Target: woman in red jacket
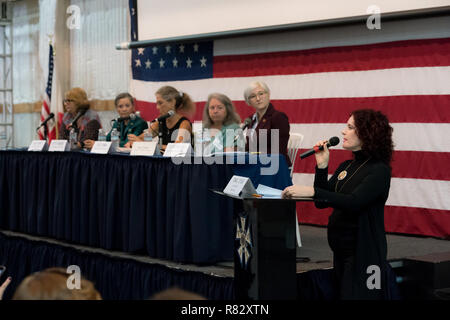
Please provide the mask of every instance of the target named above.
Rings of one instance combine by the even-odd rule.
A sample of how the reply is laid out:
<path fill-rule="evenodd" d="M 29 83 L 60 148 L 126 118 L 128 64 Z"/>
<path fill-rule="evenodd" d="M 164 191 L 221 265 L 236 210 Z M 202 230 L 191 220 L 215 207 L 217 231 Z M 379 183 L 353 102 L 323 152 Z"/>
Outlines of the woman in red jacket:
<path fill-rule="evenodd" d="M 287 149 L 290 127 L 288 118 L 286 114 L 280 111 L 276 110 L 270 101 L 270 90 L 264 82 L 251 82 L 244 92 L 244 96 L 246 103 L 254 108 L 256 112 L 251 117 L 252 121 L 249 127 L 249 131 L 247 135 L 247 142 L 246 149 L 252 151 L 257 151 L 263 153 L 274 154 L 278 153 L 284 155 L 287 163 L 290 168 L 291 163 L 287 153 Z M 274 140 L 275 145 L 272 145 L 272 135 L 276 136 L 276 131 L 278 131 L 278 141 Z M 267 133 L 266 138 L 267 144 L 264 143 L 264 132 L 261 136 L 265 129 Z"/>

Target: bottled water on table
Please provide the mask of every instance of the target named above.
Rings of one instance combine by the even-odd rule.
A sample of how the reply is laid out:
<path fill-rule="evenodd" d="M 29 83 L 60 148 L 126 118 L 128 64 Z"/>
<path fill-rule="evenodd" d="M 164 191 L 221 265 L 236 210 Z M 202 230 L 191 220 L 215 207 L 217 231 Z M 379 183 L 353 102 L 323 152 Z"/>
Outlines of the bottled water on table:
<path fill-rule="evenodd" d="M 106 141 L 106 135 L 104 130 L 103 129 L 99 129 L 98 136 L 98 141 Z"/>
<path fill-rule="evenodd" d="M 148 129 L 147 128 L 144 132 L 144 141 L 147 142 L 151 142 L 153 138 L 152 139 L 152 135 Z"/>
<path fill-rule="evenodd" d="M 203 155 L 211 153 L 211 147 L 209 146 L 211 141 L 211 138 L 210 133 L 208 128 L 204 128 L 203 130 L 202 145 Z"/>
<path fill-rule="evenodd" d="M 70 149 L 72 150 L 77 149 L 77 133 L 73 127 L 70 131 L 69 135 L 69 139 Z"/>
<path fill-rule="evenodd" d="M 118 149 L 119 145 L 120 138 L 120 134 L 116 128 L 114 128 L 111 133 L 111 143 L 112 141 L 111 147 L 113 151 L 116 151 Z"/>

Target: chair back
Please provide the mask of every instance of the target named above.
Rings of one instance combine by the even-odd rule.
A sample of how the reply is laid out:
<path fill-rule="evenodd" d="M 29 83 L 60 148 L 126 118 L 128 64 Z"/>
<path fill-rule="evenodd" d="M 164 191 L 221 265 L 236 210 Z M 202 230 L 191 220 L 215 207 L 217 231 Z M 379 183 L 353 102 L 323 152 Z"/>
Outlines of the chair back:
<path fill-rule="evenodd" d="M 288 142 L 288 156 L 290 160 L 292 165 L 290 169 L 290 175 L 292 179 L 292 177 L 294 168 L 296 159 L 297 159 L 297 155 L 304 137 L 302 134 L 296 133 L 290 133 L 290 136 Z"/>

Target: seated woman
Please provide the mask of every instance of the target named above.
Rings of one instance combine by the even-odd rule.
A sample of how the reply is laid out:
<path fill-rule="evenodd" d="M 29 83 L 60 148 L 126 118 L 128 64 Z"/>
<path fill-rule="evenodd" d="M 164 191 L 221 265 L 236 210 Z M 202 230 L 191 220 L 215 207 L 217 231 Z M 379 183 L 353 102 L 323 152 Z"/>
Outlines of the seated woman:
<path fill-rule="evenodd" d="M 77 132 L 77 144 L 79 148 L 92 148 L 93 143 L 98 137 L 98 132 L 101 127 L 100 119 L 97 113 L 90 109 L 90 104 L 87 98 L 86 92 L 81 88 L 73 88 L 65 93 L 64 105 L 65 111 L 59 131 L 61 139 L 68 139 L 70 131 L 72 128 L 73 121 L 81 114 L 81 115 L 73 126 Z"/>
<path fill-rule="evenodd" d="M 155 93 L 156 99 L 156 106 L 161 116 L 166 115 L 171 111 L 175 112 L 173 115 L 163 120 L 154 122 L 150 127 L 153 137 L 158 136 L 161 140 L 160 148 L 163 153 L 168 143 L 190 143 L 192 139 L 192 124 L 185 115 L 192 115 L 195 111 L 195 104 L 187 93 L 182 92 L 170 86 L 163 86 Z M 129 135 L 128 137 L 129 141 L 143 141 L 143 136 Z"/>
<path fill-rule="evenodd" d="M 276 110 L 270 102 L 270 91 L 267 85 L 263 82 L 251 82 L 244 92 L 244 97 L 247 104 L 255 108 L 256 112 L 252 117 L 252 121 L 249 127 L 248 139 L 246 149 L 252 151 L 250 146 L 256 145 L 256 151 L 264 153 L 278 153 L 284 155 L 289 168 L 292 165 L 287 154 L 287 149 L 290 127 L 288 118 L 286 114 Z M 279 139 L 278 148 L 271 146 L 271 134 L 274 129 L 279 130 Z M 259 134 L 262 129 L 267 130 L 267 148 L 263 148 L 259 139 Z"/>
<path fill-rule="evenodd" d="M 218 152 L 234 151 L 238 140 L 235 141 L 235 137 L 238 133 L 240 119 L 231 100 L 225 95 L 218 93 L 213 93 L 208 96 L 208 99 L 203 112 L 203 128 L 209 129 L 211 138 L 211 141 L 209 150 L 211 153 Z"/>
<path fill-rule="evenodd" d="M 111 132 L 116 128 L 120 135 L 119 147 L 126 147 L 130 148 L 132 145 L 132 141 L 128 141 L 128 137 L 131 135 L 138 136 L 143 134 L 144 130 L 148 128 L 147 122 L 138 116 L 134 114 L 135 110 L 135 106 L 133 97 L 128 93 L 120 93 L 115 99 L 115 103 L 116 109 L 119 115 L 119 119 L 115 120 L 111 129 L 106 138 L 107 141 L 111 141 Z"/>

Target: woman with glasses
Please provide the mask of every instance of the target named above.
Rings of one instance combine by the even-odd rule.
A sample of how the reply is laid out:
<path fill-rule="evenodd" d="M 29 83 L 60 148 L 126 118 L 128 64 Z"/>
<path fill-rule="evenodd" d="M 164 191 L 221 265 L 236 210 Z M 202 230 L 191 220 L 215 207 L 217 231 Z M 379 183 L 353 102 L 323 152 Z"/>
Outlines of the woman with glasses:
<path fill-rule="evenodd" d="M 226 95 L 218 93 L 214 93 L 209 95 L 203 111 L 203 128 L 209 129 L 211 140 L 208 148 L 211 153 L 220 152 L 234 151 L 237 144 L 240 139 L 236 139 L 240 125 L 240 116 L 236 113 L 235 108 L 231 100 Z"/>
<path fill-rule="evenodd" d="M 270 101 L 270 91 L 267 85 L 263 82 L 251 82 L 244 92 L 244 97 L 247 104 L 255 109 L 256 111 L 251 118 L 252 119 L 247 136 L 247 144 L 246 149 L 252 151 L 256 151 L 263 153 L 278 153 L 284 155 L 289 168 L 292 165 L 287 154 L 287 149 L 290 127 L 288 118 L 286 114 L 280 111 L 276 110 Z M 277 133 L 272 130 L 278 130 L 278 146 L 271 146 L 271 135 Z M 266 137 L 267 144 L 261 141 L 260 134 L 261 130 L 266 130 L 267 134 Z M 255 149 L 251 146 L 256 146 L 256 150 Z"/>
<path fill-rule="evenodd" d="M 78 148 L 92 148 L 92 143 L 85 145 L 85 140 L 95 141 L 98 137 L 98 132 L 101 127 L 100 119 L 97 113 L 90 109 L 90 104 L 87 98 L 86 92 L 81 88 L 73 88 L 65 93 L 64 106 L 65 111 L 60 128 L 60 133 L 61 139 L 68 139 L 71 129 L 74 128 L 77 133 Z"/>

